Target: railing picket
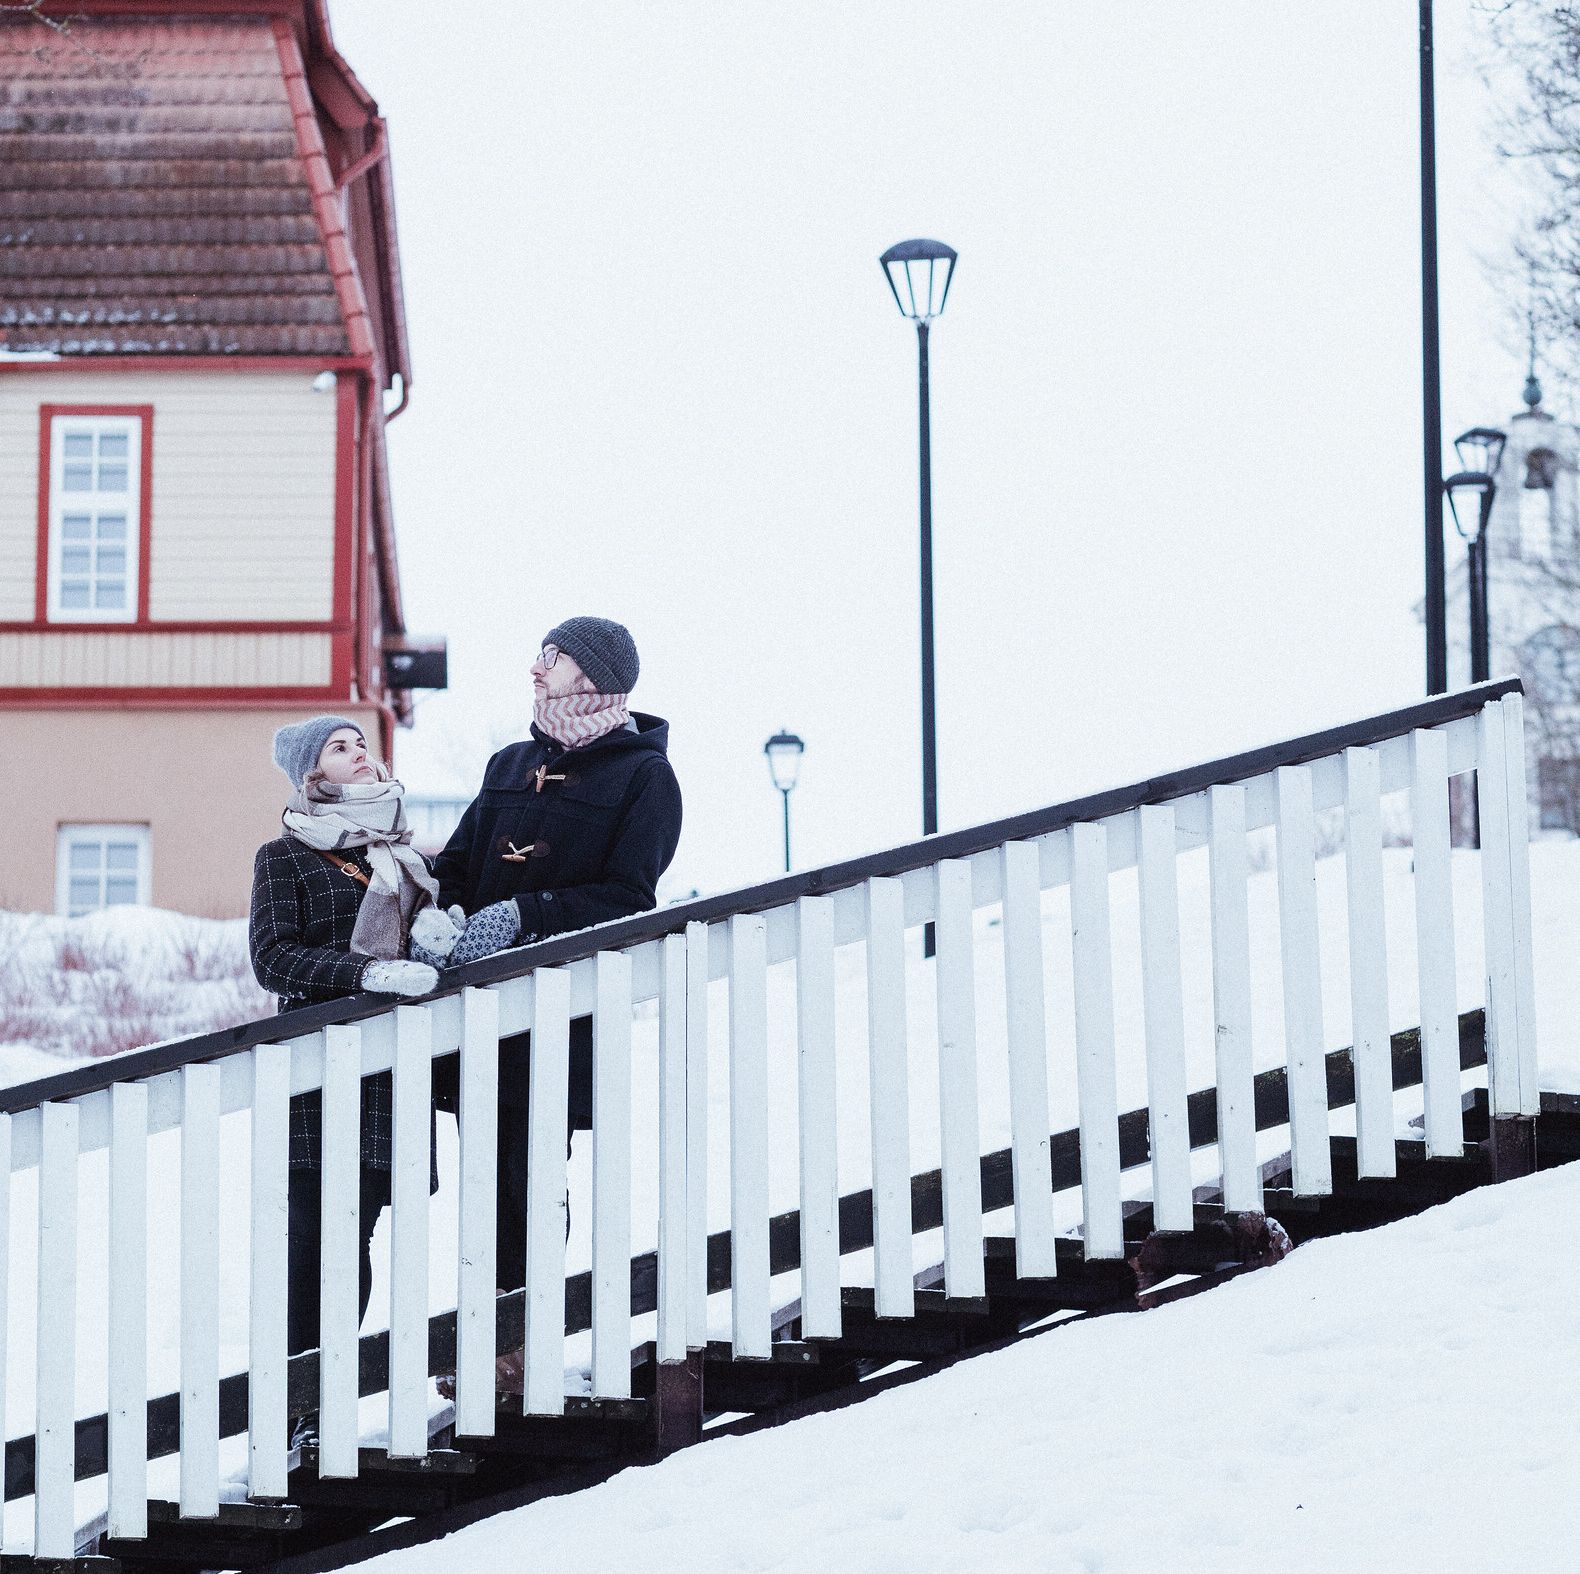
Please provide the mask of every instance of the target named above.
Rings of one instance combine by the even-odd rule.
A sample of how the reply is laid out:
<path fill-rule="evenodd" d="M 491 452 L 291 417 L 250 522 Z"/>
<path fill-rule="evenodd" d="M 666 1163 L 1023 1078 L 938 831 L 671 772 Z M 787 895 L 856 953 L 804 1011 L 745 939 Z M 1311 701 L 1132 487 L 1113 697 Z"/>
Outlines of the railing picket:
<path fill-rule="evenodd" d="M 180 1505 L 183 1516 L 209 1519 L 218 1515 L 219 1376 L 218 1371 L 219 1259 L 220 1071 L 217 1065 L 193 1063 L 184 1067 L 181 1148 L 181 1402 Z"/>
<path fill-rule="evenodd" d="M 292 1051 L 284 1044 L 260 1046 L 251 1052 L 254 1076 L 251 1116 L 250 1326 L 249 1349 L 249 1495 L 261 1498 L 282 1498 L 286 1496 L 288 1467 L 288 1327 L 287 1322 L 289 1105 Z"/>
<path fill-rule="evenodd" d="M 469 988 L 463 992 L 460 1064 L 457 1362 L 456 1431 L 462 1436 L 489 1437 L 495 1432 L 496 1275 L 499 996 L 493 990 Z"/>
<path fill-rule="evenodd" d="M 1518 1007 L 1515 972 L 1504 725 L 1505 715 L 1502 704 L 1488 704 L 1479 718 L 1476 784 L 1480 837 L 1486 989 L 1485 1029 L 1491 1110 L 1494 1116 L 1519 1114 Z"/>
<path fill-rule="evenodd" d="M 1188 1123 L 1182 971 L 1178 899 L 1176 818 L 1172 804 L 1146 805 L 1138 810 L 1138 867 L 1141 931 L 1141 962 L 1146 1045 L 1150 1140 L 1155 1229 L 1167 1231 L 1191 1231 L 1194 1220 Z"/>
<path fill-rule="evenodd" d="M 596 960 L 596 1000 L 594 1022 L 593 1228 L 592 1257 L 592 1393 L 600 1398 L 629 1398 L 631 1390 L 631 1309 L 630 1276 L 632 963 L 628 953 L 600 951 Z"/>
<path fill-rule="evenodd" d="M 686 1260 L 687 1348 L 701 1350 L 708 1341 L 707 1283 L 709 1094 L 708 1089 L 710 946 L 707 926 L 697 921 L 686 925 L 686 1130 L 687 1152 L 686 1199 Z"/>
<path fill-rule="evenodd" d="M 1504 727 L 1512 935 L 1517 1015 L 1520 1115 L 1533 1116 L 1539 1113 L 1536 1001 L 1534 984 L 1527 786 L 1522 694 L 1510 693 L 1500 702 L 1504 712 Z"/>
<path fill-rule="evenodd" d="M 38 1197 L 38 1277 L 36 1343 L 35 1518 L 34 1555 L 39 1558 L 71 1559 L 74 1555 L 76 1520 L 74 1507 L 77 1284 L 77 1205 L 79 1150 L 79 1110 L 75 1104 L 46 1103 L 42 1105 Z"/>
<path fill-rule="evenodd" d="M 561 1416 L 564 1409 L 564 1271 L 567 1215 L 565 1134 L 567 1121 L 570 1000 L 570 974 L 562 970 L 541 968 L 535 973 L 531 1040 L 527 1207 L 524 1414 Z"/>
<path fill-rule="evenodd" d="M 879 1317 L 905 1318 L 914 1315 L 910 1179 L 904 903 L 903 885 L 898 878 L 880 877 L 867 881 L 867 959 L 870 1117 L 873 1206 L 875 1309 Z"/>
<path fill-rule="evenodd" d="M 320 1476 L 355 1477 L 358 1472 L 358 1333 L 360 1321 L 360 1178 L 361 1028 L 353 1024 L 325 1029 L 321 1132 L 320 1374 Z"/>
<path fill-rule="evenodd" d="M 687 1135 L 686 1062 L 687 966 L 686 941 L 683 935 L 669 935 L 662 941 L 659 1007 L 659 1179 L 657 1357 L 662 1362 L 684 1361 L 687 1354 Z"/>
<path fill-rule="evenodd" d="M 1379 757 L 1373 749 L 1357 747 L 1346 750 L 1345 842 L 1352 1025 L 1351 1039 L 1355 1081 L 1358 1169 L 1361 1176 L 1385 1178 L 1396 1175 L 1391 1048 L 1389 1026 L 1386 920 L 1383 865 Z"/>
<path fill-rule="evenodd" d="M 395 1008 L 393 1159 L 391 1182 L 389 1370 L 388 1410 L 389 1452 L 393 1457 L 422 1458 L 428 1451 L 428 1388 L 429 1191 L 431 1156 L 431 1078 L 433 1023 L 429 1007 L 405 1005 Z"/>
<path fill-rule="evenodd" d="M 1008 842 L 1001 851 L 1007 1049 L 1009 1064 L 1017 1277 L 1053 1277 L 1056 1273 L 1056 1240 L 1051 1183 L 1050 1129 L 1041 904 L 1040 851 L 1034 842 Z"/>
<path fill-rule="evenodd" d="M 1305 766 L 1287 766 L 1277 770 L 1277 853 L 1284 1010 L 1294 1192 L 1301 1195 L 1325 1195 L 1333 1190 L 1328 1128 L 1315 859 L 1315 822 L 1310 769 Z"/>
<path fill-rule="evenodd" d="M 147 1466 L 147 1087 L 137 1083 L 118 1083 L 112 1088 L 109 1187 L 108 1499 L 107 1530 L 111 1536 L 139 1538 L 147 1534 L 148 1471 Z"/>
<path fill-rule="evenodd" d="M 8 1114 L 0 1114 L 0 1330 L 8 1330 L 9 1326 L 12 1242 L 10 1224 L 12 1161 L 12 1117 Z M 10 1370 L 8 1355 L 9 1337 L 0 1337 L 0 1442 L 9 1437 L 7 1426 L 7 1386 Z M 3 1503 L 0 1503 L 0 1552 L 5 1550 Z"/>
<path fill-rule="evenodd" d="M 1124 1254 L 1118 1137 L 1107 826 L 1100 822 L 1071 826 L 1071 893 L 1077 1069 L 1085 1255 L 1089 1258 L 1120 1258 Z"/>
<path fill-rule="evenodd" d="M 1420 729 L 1413 733 L 1411 795 L 1414 848 L 1414 871 L 1426 1145 L 1428 1156 L 1458 1156 L 1463 1150 L 1450 835 L 1447 786 L 1447 740 L 1441 732 Z"/>
<path fill-rule="evenodd" d="M 767 1358 L 771 1353 L 771 1325 L 768 1163 L 766 925 L 762 914 L 737 914 L 730 920 L 730 1093 L 732 1342 L 735 1358 Z"/>
<path fill-rule="evenodd" d="M 941 860 L 935 867 L 937 953 L 935 967 L 937 1006 L 945 1292 L 953 1297 L 976 1298 L 985 1295 L 985 1286 L 975 1016 L 975 978 L 971 867 L 965 860 Z"/>
<path fill-rule="evenodd" d="M 1225 1210 L 1232 1212 L 1259 1211 L 1262 1205 L 1262 1187 L 1256 1153 L 1248 890 L 1249 864 L 1246 837 L 1246 794 L 1242 784 L 1211 787 L 1209 840 L 1217 1125 Z"/>
<path fill-rule="evenodd" d="M 838 1338 L 842 1325 L 839 1254 L 834 939 L 834 912 L 831 898 L 807 896 L 797 902 L 797 948 L 798 1080 L 800 1132 L 801 1313 L 803 1338 Z"/>

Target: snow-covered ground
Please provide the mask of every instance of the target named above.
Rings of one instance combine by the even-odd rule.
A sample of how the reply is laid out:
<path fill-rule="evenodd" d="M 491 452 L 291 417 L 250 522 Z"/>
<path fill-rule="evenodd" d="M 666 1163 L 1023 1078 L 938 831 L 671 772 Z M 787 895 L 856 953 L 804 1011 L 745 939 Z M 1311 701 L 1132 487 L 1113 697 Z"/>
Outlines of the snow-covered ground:
<path fill-rule="evenodd" d="M 1553 1252 L 1554 1231 L 1580 1213 L 1580 1164 L 1466 1197 L 1385 1229 L 1308 1243 L 1275 1268 L 1157 1311 L 1069 1326 L 847 1409 L 746 1437 L 719 1439 L 581 1493 L 542 1501 L 425 1546 L 371 1561 L 368 1574 L 445 1574 L 529 1564 L 540 1572 L 641 1567 L 647 1574 L 831 1571 L 955 1574 L 978 1569 L 1064 1574 L 1334 1574 L 1334 1570 L 1459 1573 L 1573 1566 L 1580 1516 L 1573 1475 L 1580 1444 L 1580 1363 L 1575 1360 L 1580 1267 L 1573 1252 Z"/>

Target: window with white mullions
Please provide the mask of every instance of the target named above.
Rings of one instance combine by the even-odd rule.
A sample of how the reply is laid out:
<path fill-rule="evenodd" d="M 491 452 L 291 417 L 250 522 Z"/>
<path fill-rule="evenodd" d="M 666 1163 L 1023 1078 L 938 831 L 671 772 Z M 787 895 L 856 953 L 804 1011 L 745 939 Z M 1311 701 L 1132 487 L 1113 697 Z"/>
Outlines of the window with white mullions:
<path fill-rule="evenodd" d="M 64 825 L 58 832 L 56 908 L 61 915 L 75 917 L 117 905 L 147 904 L 150 899 L 151 866 L 149 829 L 142 825 Z"/>
<path fill-rule="evenodd" d="M 52 420 L 50 508 L 49 616 L 51 621 L 134 622 L 138 603 L 142 420 L 135 416 L 56 416 Z"/>

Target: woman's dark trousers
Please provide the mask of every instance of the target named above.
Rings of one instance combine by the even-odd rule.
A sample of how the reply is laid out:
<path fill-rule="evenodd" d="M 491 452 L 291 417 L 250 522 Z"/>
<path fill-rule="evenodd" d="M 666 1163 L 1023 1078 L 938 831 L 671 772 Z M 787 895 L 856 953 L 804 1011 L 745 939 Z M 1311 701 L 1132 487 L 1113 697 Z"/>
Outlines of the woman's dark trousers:
<path fill-rule="evenodd" d="M 291 1168 L 288 1176 L 288 1277 L 287 1314 L 288 1350 L 293 1354 L 319 1347 L 320 1340 L 320 1290 L 322 1193 L 320 1168 Z M 360 1233 L 359 1322 L 367 1307 L 371 1290 L 371 1240 L 381 1211 L 391 1198 L 389 1171 L 363 1167 L 360 1172 Z"/>

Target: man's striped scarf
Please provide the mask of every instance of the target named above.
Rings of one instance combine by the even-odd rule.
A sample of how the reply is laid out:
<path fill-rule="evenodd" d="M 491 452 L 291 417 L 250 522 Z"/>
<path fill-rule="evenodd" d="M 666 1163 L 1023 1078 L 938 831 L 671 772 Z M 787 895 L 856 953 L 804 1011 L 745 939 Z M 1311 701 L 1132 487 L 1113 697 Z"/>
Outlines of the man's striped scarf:
<path fill-rule="evenodd" d="M 629 719 L 628 694 L 609 695 L 591 692 L 537 698 L 535 709 L 535 721 L 539 729 L 568 749 L 581 748 L 626 725 Z"/>

